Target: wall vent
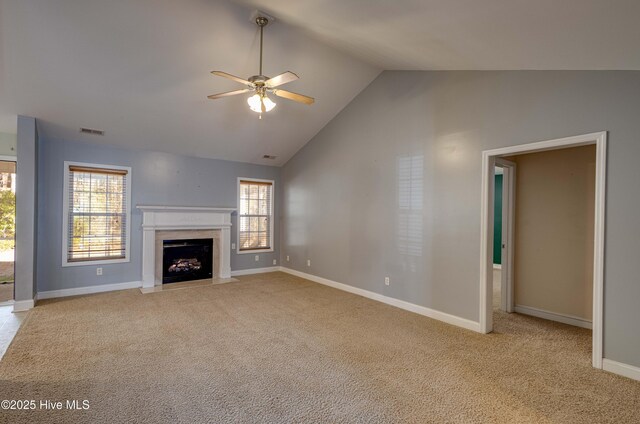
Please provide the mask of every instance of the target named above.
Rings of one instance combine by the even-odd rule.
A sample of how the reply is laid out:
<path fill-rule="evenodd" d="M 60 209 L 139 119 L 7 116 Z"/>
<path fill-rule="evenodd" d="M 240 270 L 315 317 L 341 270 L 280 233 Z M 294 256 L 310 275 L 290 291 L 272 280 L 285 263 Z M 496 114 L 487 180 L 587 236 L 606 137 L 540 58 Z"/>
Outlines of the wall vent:
<path fill-rule="evenodd" d="M 102 136 L 104 135 L 104 131 L 102 130 L 93 129 L 89 128 L 80 128 L 80 132 L 82 133 L 94 135 L 98 135 Z"/>
<path fill-rule="evenodd" d="M 265 159 L 269 159 L 274 160 L 278 157 L 277 156 L 271 155 L 263 155 L 264 160 Z"/>

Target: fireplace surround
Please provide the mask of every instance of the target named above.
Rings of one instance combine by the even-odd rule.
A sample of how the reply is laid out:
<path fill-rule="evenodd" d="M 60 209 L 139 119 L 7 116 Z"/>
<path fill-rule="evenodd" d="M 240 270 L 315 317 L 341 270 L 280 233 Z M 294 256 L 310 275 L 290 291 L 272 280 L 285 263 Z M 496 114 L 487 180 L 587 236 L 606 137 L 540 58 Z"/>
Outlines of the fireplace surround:
<path fill-rule="evenodd" d="M 212 239 L 211 259 L 212 263 L 212 279 L 221 278 L 231 278 L 230 261 L 231 250 L 230 243 L 231 214 L 236 208 L 177 206 L 161 206 L 139 205 L 136 208 L 142 211 L 143 217 L 142 288 L 152 288 L 163 284 L 163 244 L 165 240 L 180 241 L 178 240 Z"/>

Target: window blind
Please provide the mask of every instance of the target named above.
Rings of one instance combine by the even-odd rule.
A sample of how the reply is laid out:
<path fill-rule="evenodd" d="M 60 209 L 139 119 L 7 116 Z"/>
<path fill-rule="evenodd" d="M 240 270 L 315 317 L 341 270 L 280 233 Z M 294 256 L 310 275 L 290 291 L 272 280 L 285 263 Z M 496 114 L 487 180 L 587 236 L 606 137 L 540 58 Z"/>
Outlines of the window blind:
<path fill-rule="evenodd" d="M 248 250 L 271 249 L 272 243 L 273 186 L 271 182 L 263 182 L 247 180 L 240 180 L 239 209 L 239 250 Z"/>
<path fill-rule="evenodd" d="M 128 174 L 126 170 L 77 166 L 69 166 L 68 195 L 68 233 L 67 258 L 69 262 L 121 259 L 126 257 L 127 235 L 127 182 Z"/>

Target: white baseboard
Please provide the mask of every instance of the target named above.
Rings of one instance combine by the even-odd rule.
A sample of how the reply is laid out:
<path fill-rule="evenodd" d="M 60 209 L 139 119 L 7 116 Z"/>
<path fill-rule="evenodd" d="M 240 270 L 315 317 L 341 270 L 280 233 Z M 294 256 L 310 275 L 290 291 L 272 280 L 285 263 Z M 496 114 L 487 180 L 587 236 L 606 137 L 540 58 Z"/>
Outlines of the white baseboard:
<path fill-rule="evenodd" d="M 238 276 L 254 274 L 273 272 L 280 271 L 282 267 L 276 266 L 271 267 L 258 268 L 239 270 L 231 271 L 231 276 Z"/>
<path fill-rule="evenodd" d="M 502 269 L 502 265 L 500 264 L 493 264 L 493 269 L 497 269 L 501 270 Z"/>
<path fill-rule="evenodd" d="M 640 367 L 638 367 L 603 358 L 603 370 L 623 376 L 629 378 L 640 381 Z"/>
<path fill-rule="evenodd" d="M 569 315 L 553 312 L 531 307 L 520 305 L 515 305 L 515 312 L 518 313 L 532 316 L 566 324 L 588 329 L 592 329 L 592 322 L 586 319 Z"/>
<path fill-rule="evenodd" d="M 129 282 L 99 285 L 81 287 L 66 289 L 55 290 L 38 292 L 37 299 L 46 299 L 82 295 L 128 289 L 139 288 L 143 285 L 141 281 L 135 281 L 133 282 Z"/>
<path fill-rule="evenodd" d="M 29 300 L 15 301 L 13 303 L 13 312 L 20 312 L 27 311 L 33 308 L 35 304 L 34 298 Z"/>
<path fill-rule="evenodd" d="M 37 295 L 37 299 L 47 299 L 89 294 L 129 289 L 142 287 L 142 281 L 135 281 L 133 282 L 129 282 L 89 286 L 66 289 L 55 290 L 39 292 Z M 242 270 L 232 271 L 231 274 L 233 276 L 254 274 L 280 271 L 280 266 L 274 266 L 275 267 L 258 268 Z"/>
<path fill-rule="evenodd" d="M 370 291 L 340 283 L 320 277 L 284 267 L 280 267 L 281 271 L 318 283 L 377 301 L 441 321 L 473 331 L 480 332 L 480 328 L 479 323 L 466 319 L 418 305 Z"/>

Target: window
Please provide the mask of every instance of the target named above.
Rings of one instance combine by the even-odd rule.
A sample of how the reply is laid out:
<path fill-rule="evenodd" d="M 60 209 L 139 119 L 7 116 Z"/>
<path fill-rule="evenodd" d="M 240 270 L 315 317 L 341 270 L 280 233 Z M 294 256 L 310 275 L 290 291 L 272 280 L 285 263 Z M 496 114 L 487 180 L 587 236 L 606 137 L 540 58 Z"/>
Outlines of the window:
<path fill-rule="evenodd" d="M 16 166 L 15 159 L 11 161 L 4 159 L 0 159 L 0 192 L 5 191 L 12 191 L 15 195 Z"/>
<path fill-rule="evenodd" d="M 238 253 L 246 253 L 254 251 L 273 251 L 273 181 L 267 180 L 260 180 L 241 178 L 239 182 L 238 243 Z"/>
<path fill-rule="evenodd" d="M 129 262 L 130 207 L 130 168 L 123 167 L 65 162 L 63 237 L 63 266 L 84 265 L 103 263 Z"/>

